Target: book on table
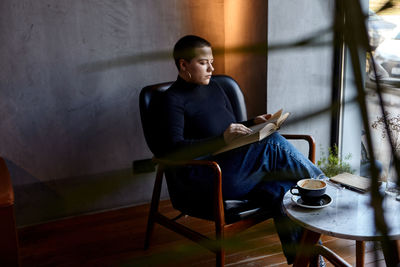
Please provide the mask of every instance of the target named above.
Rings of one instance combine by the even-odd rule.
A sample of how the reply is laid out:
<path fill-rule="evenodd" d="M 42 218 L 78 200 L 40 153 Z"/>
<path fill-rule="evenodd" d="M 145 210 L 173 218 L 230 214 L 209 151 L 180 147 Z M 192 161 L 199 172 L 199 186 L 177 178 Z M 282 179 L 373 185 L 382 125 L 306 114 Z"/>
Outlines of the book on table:
<path fill-rule="evenodd" d="M 252 131 L 252 133 L 239 137 L 234 140 L 230 143 L 213 153 L 215 155 L 227 151 L 246 145 L 252 143 L 260 141 L 272 134 L 273 132 L 277 131 L 288 117 L 291 113 L 283 113 L 283 109 L 280 109 L 271 116 L 266 122 L 249 127 Z"/>
<path fill-rule="evenodd" d="M 342 185 L 351 189 L 353 189 L 362 192 L 366 192 L 370 189 L 371 183 L 371 179 L 364 177 L 345 172 L 330 178 L 330 181 L 341 184 Z"/>

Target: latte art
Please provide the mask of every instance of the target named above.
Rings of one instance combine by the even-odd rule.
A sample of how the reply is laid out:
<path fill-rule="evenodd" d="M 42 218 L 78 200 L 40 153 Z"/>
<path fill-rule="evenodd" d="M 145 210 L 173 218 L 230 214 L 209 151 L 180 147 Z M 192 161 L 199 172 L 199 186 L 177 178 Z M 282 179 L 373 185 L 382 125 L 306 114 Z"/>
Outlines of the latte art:
<path fill-rule="evenodd" d="M 320 189 L 325 187 L 326 186 L 325 182 L 318 180 L 314 180 L 308 179 L 310 180 L 306 180 L 299 186 L 306 189 Z"/>

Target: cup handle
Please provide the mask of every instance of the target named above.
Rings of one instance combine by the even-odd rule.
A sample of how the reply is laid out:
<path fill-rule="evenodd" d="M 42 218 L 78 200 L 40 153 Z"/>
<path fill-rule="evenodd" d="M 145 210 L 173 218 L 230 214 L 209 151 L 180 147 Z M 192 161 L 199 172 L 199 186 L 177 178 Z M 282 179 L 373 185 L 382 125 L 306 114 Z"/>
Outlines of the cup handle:
<path fill-rule="evenodd" d="M 290 189 L 290 193 L 293 195 L 300 195 L 297 185 L 295 186 L 294 186 Z M 296 191 L 298 192 L 293 192 L 294 189 L 298 190 Z"/>

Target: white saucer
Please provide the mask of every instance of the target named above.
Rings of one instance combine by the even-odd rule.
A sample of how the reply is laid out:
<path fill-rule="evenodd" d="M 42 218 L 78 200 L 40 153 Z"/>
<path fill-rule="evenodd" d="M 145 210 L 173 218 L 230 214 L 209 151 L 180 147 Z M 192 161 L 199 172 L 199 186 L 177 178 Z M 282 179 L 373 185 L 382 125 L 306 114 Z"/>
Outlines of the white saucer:
<path fill-rule="evenodd" d="M 297 195 L 292 196 L 292 201 L 297 205 L 302 207 L 316 209 L 325 207 L 329 206 L 332 202 L 332 198 L 329 195 L 325 194 L 324 194 L 321 199 L 320 203 L 313 205 L 307 204 L 302 200 L 300 196 L 295 196 Z"/>

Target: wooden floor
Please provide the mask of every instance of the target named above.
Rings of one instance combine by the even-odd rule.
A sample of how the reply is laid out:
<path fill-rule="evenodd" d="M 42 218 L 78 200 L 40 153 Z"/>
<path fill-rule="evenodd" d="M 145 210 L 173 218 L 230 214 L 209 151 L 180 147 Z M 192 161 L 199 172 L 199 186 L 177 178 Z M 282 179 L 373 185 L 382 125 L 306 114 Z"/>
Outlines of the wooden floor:
<path fill-rule="evenodd" d="M 22 266 L 199 266 L 203 267 L 215 265 L 214 254 L 204 249 L 198 245 L 163 227 L 156 225 L 150 248 L 146 251 L 143 250 L 143 243 L 149 205 L 144 205 L 66 219 L 19 229 Z M 288 266 L 282 253 L 279 240 L 274 228 L 273 221 L 269 220 L 250 229 L 242 234 L 235 240 L 231 240 L 226 258 L 226 266 Z M 355 242 L 323 236 L 323 244 L 332 249 L 352 265 L 355 261 Z M 366 242 L 366 266 L 385 266 L 382 253 L 373 242 Z M 188 217 L 184 217 L 178 220 L 211 236 L 214 226 L 209 222 Z M 179 214 L 171 208 L 170 201 L 161 201 L 161 209 L 166 214 L 172 217 Z"/>

